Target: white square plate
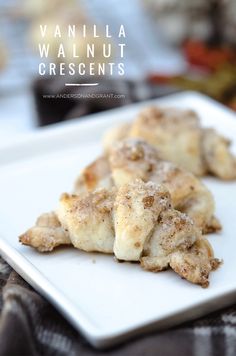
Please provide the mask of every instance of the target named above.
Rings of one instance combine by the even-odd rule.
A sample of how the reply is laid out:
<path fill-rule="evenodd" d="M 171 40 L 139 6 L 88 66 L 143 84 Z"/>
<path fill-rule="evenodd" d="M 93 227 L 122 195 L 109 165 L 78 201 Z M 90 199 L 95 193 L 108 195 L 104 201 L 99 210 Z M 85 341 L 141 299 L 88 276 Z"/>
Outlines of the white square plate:
<path fill-rule="evenodd" d="M 138 264 L 124 263 L 120 264 L 115 262 L 112 256 L 99 254 L 88 254 L 72 248 L 61 248 L 50 254 L 41 254 L 30 248 L 18 244 L 18 236 L 34 223 L 37 216 L 56 207 L 59 195 L 65 191 L 71 191 L 75 178 L 83 167 L 97 156 L 101 150 L 101 138 L 105 129 L 120 122 L 132 119 L 139 109 L 151 103 L 195 109 L 200 115 L 204 126 L 211 126 L 235 141 L 233 149 L 236 153 L 236 118 L 234 113 L 217 103 L 199 94 L 189 92 L 173 95 L 160 99 L 93 115 L 93 119 L 77 120 L 38 131 L 20 142 L 0 150 L 0 250 L 2 255 L 19 274 L 54 304 L 71 323 L 84 334 L 95 347 L 103 347 L 114 344 L 134 334 L 155 328 L 163 328 L 204 314 L 233 302 L 236 294 L 236 280 L 235 276 L 236 266 L 236 182 L 222 182 L 213 178 L 203 179 L 215 196 L 218 216 L 223 224 L 223 230 L 220 234 L 209 236 L 217 257 L 224 259 L 224 263 L 219 270 L 211 274 L 209 289 L 202 289 L 183 280 L 171 270 L 155 274 L 142 270 Z"/>

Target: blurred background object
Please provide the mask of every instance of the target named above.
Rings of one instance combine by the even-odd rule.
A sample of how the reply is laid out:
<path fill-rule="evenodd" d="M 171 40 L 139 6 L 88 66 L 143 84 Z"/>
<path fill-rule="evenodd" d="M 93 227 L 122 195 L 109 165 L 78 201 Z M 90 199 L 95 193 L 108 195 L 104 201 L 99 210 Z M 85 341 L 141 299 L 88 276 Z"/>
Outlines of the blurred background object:
<path fill-rule="evenodd" d="M 176 76 L 166 75 L 159 73 L 153 73 L 150 77 L 151 83 L 164 83 L 175 86 L 182 89 L 187 89 L 199 91 L 210 96 L 228 106 L 232 109 L 236 111 L 236 54 L 235 50 L 236 40 L 236 0 L 208 0 L 210 1 L 198 0 L 189 1 L 181 0 L 143 0 L 152 18 L 156 25 L 156 30 L 162 34 L 166 41 L 174 46 L 178 46 L 182 52 L 188 65 L 188 69 Z"/>
<path fill-rule="evenodd" d="M 236 110 L 236 56 L 235 52 L 236 38 L 236 0 L 131 0 L 126 2 L 124 7 L 119 0 L 0 0 L 0 55 L 0 145 L 8 144 L 21 134 L 34 130 L 38 126 L 57 122 L 151 98 L 180 90 L 197 90 L 210 96 Z M 37 75 L 40 59 L 38 53 L 38 44 L 40 40 L 39 23 L 47 23 L 50 30 L 58 23 L 63 29 L 69 24 L 92 26 L 96 24 L 100 30 L 109 23 L 111 34 L 116 34 L 119 27 L 123 23 L 126 32 L 124 61 L 126 74 L 122 77 L 112 76 L 95 77 L 99 84 L 96 88 L 65 87 L 68 77 L 55 76 L 45 77 Z M 56 51 L 60 42 L 66 47 L 70 46 L 73 39 L 69 39 L 62 34 L 62 38 L 46 37 L 52 49 L 50 61 L 59 62 Z M 88 33 L 87 39 L 80 37 L 77 41 L 81 49 L 81 61 L 86 61 L 85 45 L 93 40 L 92 33 Z M 94 62 L 101 61 L 102 44 L 108 41 L 102 34 L 100 38 L 95 39 L 98 52 Z M 73 83 L 90 82 L 91 77 L 81 77 L 77 74 L 73 78 Z M 112 57 L 115 63 L 118 59 L 115 49 L 117 38 L 112 37 Z M 111 95 L 104 101 L 99 94 Z M 70 62 L 71 58 L 68 55 L 65 61 Z"/>
<path fill-rule="evenodd" d="M 0 38 L 0 55 L 1 53 L 0 60 L 0 72 L 4 69 L 7 63 L 7 50 L 5 45 L 1 40 Z"/>
<path fill-rule="evenodd" d="M 183 41 L 189 38 L 196 38 L 202 40 L 206 40 L 211 36 L 213 31 L 212 24 L 210 20 L 210 5 L 211 1 L 199 0 L 193 0 L 189 1 L 183 0 L 143 0 L 156 24 L 156 28 L 157 32 L 161 32 L 164 39 L 173 45 L 181 45 Z"/>
<path fill-rule="evenodd" d="M 195 39 L 203 41 L 210 41 L 216 44 L 221 44 L 226 42 L 234 44 L 236 43 L 236 4 L 235 0 L 193 0 L 189 1 L 185 0 L 143 0 L 150 14 L 156 23 L 157 31 L 161 31 L 164 38 L 173 45 L 180 45 L 186 40 L 191 39 Z"/>
<path fill-rule="evenodd" d="M 30 20 L 30 21 L 38 18 L 45 15 L 53 14 L 55 10 L 59 11 L 65 8 L 65 7 L 70 8 L 74 8 L 76 4 L 76 0 L 52 0 L 48 1 L 42 0 L 23 0 L 15 3 L 15 7 L 12 12 L 17 16 L 15 17 L 21 17 Z"/>

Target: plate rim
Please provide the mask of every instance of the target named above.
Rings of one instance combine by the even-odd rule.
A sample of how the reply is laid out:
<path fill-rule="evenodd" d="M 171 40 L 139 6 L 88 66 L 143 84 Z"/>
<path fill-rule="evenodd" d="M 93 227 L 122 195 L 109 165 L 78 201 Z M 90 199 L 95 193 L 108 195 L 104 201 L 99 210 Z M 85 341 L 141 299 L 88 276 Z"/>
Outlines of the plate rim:
<path fill-rule="evenodd" d="M 154 319 L 139 323 L 136 327 L 129 326 L 121 331 L 110 332 L 105 329 L 102 331 L 92 325 L 78 308 L 74 307 L 63 293 L 56 288 L 30 261 L 3 238 L 0 235 L 0 249 L 1 255 L 6 262 L 25 280 L 38 292 L 44 297 L 76 328 L 93 346 L 99 349 L 104 349 L 117 344 L 135 336 L 155 330 L 162 330 L 170 326 L 175 326 L 202 316 L 205 314 L 205 309 L 201 311 L 201 307 L 207 305 L 207 313 L 211 313 L 229 305 L 235 301 L 236 291 L 236 285 L 231 286 L 227 291 L 221 291 L 217 296 L 209 296 L 203 301 L 179 310 L 178 313 L 167 312 L 161 319 Z M 191 315 L 186 315 L 191 311 Z M 214 304 L 210 305 L 213 300 Z"/>

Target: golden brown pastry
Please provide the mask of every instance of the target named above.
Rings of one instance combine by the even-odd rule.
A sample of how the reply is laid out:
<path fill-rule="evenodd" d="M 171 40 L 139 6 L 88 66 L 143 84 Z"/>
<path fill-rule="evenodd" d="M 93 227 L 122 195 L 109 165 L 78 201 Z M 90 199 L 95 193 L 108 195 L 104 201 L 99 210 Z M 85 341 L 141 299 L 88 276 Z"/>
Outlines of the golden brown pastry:
<path fill-rule="evenodd" d="M 204 160 L 208 170 L 210 173 L 222 179 L 223 180 L 227 180 L 236 179 L 236 158 L 229 151 L 230 141 L 224 137 L 218 134 L 215 130 L 211 129 L 203 129 L 202 132 L 202 143 L 204 155 Z"/>
<path fill-rule="evenodd" d="M 114 252 L 116 257 L 121 260 L 132 261 L 139 261 L 143 251 L 144 247 L 156 229 L 158 218 L 162 212 L 168 209 L 176 213 L 172 208 L 170 195 L 166 188 L 160 185 L 158 186 L 152 182 L 145 183 L 140 180 L 136 180 L 122 186 L 121 186 L 116 197 L 114 208 L 114 223 L 116 236 L 114 246 Z"/>
<path fill-rule="evenodd" d="M 80 175 L 77 179 L 75 185 L 76 189 L 75 192 L 79 192 L 80 194 L 83 192 L 91 191 L 97 188 L 98 187 L 103 187 L 108 189 L 115 185 L 114 184 L 111 176 L 110 167 L 109 163 L 106 156 L 104 155 L 102 156 L 101 156 L 89 165 L 83 169 L 82 173 Z"/>
<path fill-rule="evenodd" d="M 132 124 L 130 123 L 124 123 L 117 126 L 113 127 L 106 131 L 106 132 L 103 137 L 103 145 L 105 153 L 109 153 L 110 148 L 112 148 L 114 144 L 125 139 L 129 137 Z"/>
<path fill-rule="evenodd" d="M 126 125 L 126 129 L 124 131 L 124 124 L 117 128 L 113 129 L 104 136 L 104 148 L 107 153 L 115 142 L 126 137 L 134 137 L 143 139 L 158 149 L 160 156 L 164 159 L 172 162 L 198 176 L 202 176 L 209 173 L 223 180 L 227 180 L 236 179 L 236 159 L 230 152 L 230 142 L 212 129 L 205 129 L 201 127 L 199 118 L 195 112 L 191 110 L 184 110 L 172 108 L 148 107 L 140 112 L 134 122 Z"/>
<path fill-rule="evenodd" d="M 75 195 L 63 194 L 60 200 L 58 209 L 57 210 L 57 216 L 63 227 L 69 233 L 70 239 L 74 247 L 78 248 L 84 251 L 90 252 L 95 251 L 107 253 L 113 253 L 114 235 L 114 228 L 112 218 L 112 213 L 115 196 L 115 191 L 113 190 L 100 189 L 80 197 Z"/>
<path fill-rule="evenodd" d="M 182 110 L 169 108 L 164 110 L 156 107 L 150 107 L 140 112 L 137 118 L 133 123 L 130 133 L 131 137 L 140 137 L 159 149 L 161 156 L 165 159 L 175 163 L 193 173 L 200 176 L 205 173 L 205 168 L 202 160 L 201 149 L 201 130 L 198 117 L 193 111 Z"/>
<path fill-rule="evenodd" d="M 200 284 L 204 288 L 208 287 L 209 283 L 209 273 L 217 269 L 221 263 L 221 261 L 215 258 L 213 252 L 212 248 L 208 240 L 204 238 L 198 238 L 195 242 L 190 248 L 186 249 L 182 249 L 180 248 L 166 255 L 165 254 L 165 244 L 161 243 L 163 248 L 159 250 L 156 256 L 145 256 L 141 258 L 141 266 L 146 270 L 153 272 L 157 272 L 161 271 L 165 269 L 169 266 L 177 273 L 183 278 L 195 284 Z"/>
<path fill-rule="evenodd" d="M 174 208 L 189 215 L 200 228 L 204 232 L 211 232 L 219 230 L 221 227 L 218 221 L 214 216 L 215 206 L 214 199 L 211 193 L 201 181 L 192 174 L 178 167 L 174 164 L 160 159 L 160 154 L 154 147 L 139 139 L 129 138 L 115 144 L 110 149 L 106 157 L 99 158 L 92 164 L 86 168 L 78 179 L 75 188 L 75 193 L 80 193 L 85 190 L 91 190 L 91 175 L 93 182 L 92 189 L 102 186 L 104 186 L 104 182 L 109 182 L 108 188 L 114 185 L 118 188 L 129 182 L 139 178 L 146 182 L 152 181 L 158 184 L 163 184 L 170 192 Z"/>
<path fill-rule="evenodd" d="M 141 261 L 141 265 L 144 269 L 152 271 L 161 271 L 169 266 L 182 277 L 203 287 L 208 286 L 208 279 L 210 271 L 217 268 L 220 262 L 214 258 L 212 250 L 208 242 L 202 238 L 200 230 L 188 216 L 172 208 L 170 194 L 164 186 L 149 182 L 145 183 L 139 179 L 123 185 L 118 191 L 101 189 L 79 196 L 66 194 L 62 195 L 56 214 L 45 215 L 37 220 L 36 225 L 19 238 L 22 243 L 36 248 L 41 251 L 50 251 L 59 244 L 72 243 L 75 247 L 85 251 L 96 251 L 115 254 L 116 258 L 128 261 Z"/>
<path fill-rule="evenodd" d="M 55 213 L 51 212 L 52 213 L 45 213 L 40 216 L 37 220 L 35 226 L 30 229 L 25 233 L 21 235 L 19 239 L 23 244 L 32 246 L 38 250 L 38 251 L 43 252 L 52 251 L 56 247 L 60 245 L 64 245 L 71 244 L 70 238 L 66 230 L 62 228 L 60 223 Z"/>

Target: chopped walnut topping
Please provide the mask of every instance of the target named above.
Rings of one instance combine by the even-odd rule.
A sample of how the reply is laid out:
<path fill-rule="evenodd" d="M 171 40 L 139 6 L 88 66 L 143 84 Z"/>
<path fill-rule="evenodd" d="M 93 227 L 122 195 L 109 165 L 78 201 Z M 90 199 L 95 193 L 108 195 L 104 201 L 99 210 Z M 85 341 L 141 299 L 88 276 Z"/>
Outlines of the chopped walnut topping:
<path fill-rule="evenodd" d="M 145 209 L 153 206 L 154 201 L 154 197 L 152 196 L 146 196 L 148 197 L 144 197 L 143 200 L 144 207 Z"/>

